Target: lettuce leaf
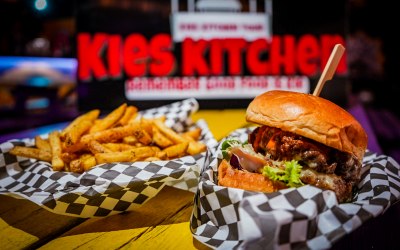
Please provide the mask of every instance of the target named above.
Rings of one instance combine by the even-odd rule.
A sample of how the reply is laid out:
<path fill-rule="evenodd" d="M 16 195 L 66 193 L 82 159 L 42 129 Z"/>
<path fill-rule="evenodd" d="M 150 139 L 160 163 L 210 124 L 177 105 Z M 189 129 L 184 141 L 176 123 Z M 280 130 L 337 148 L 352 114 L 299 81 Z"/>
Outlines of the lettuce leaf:
<path fill-rule="evenodd" d="M 304 185 L 300 179 L 300 175 L 302 167 L 296 160 L 291 160 L 293 161 L 285 161 L 284 164 L 284 168 L 273 167 L 269 166 L 265 166 L 263 169 L 262 174 L 270 179 L 274 181 L 279 181 L 284 182 L 287 186 L 292 187 L 298 187 Z"/>
<path fill-rule="evenodd" d="M 240 146 L 243 144 L 237 139 L 227 139 L 222 143 L 221 148 L 222 154 L 224 159 L 229 160 L 230 156 L 229 153 L 229 149 L 232 147 L 236 146 Z"/>

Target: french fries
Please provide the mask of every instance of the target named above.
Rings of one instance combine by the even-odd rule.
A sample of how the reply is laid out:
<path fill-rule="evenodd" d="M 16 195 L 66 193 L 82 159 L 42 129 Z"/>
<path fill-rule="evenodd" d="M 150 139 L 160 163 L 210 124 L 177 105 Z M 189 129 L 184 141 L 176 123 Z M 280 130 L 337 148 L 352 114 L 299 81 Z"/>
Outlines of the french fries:
<path fill-rule="evenodd" d="M 51 147 L 48 141 L 49 140 L 46 140 L 39 136 L 36 136 L 35 139 L 35 144 L 38 149 L 41 149 L 49 152 L 51 151 Z"/>
<path fill-rule="evenodd" d="M 191 130 L 190 130 L 182 134 L 182 136 L 191 141 L 198 141 L 200 137 L 201 133 L 201 128 L 196 128 Z"/>
<path fill-rule="evenodd" d="M 99 142 L 111 142 L 116 141 L 123 138 L 127 136 L 133 135 L 134 136 L 141 142 L 146 142 L 148 145 L 151 141 L 151 139 L 147 133 L 138 126 L 132 125 L 126 125 L 128 126 L 117 127 L 106 130 L 100 131 L 94 133 L 90 133 L 83 136 L 82 137 L 81 142 L 86 143 L 87 143 L 92 140 L 96 140 Z"/>
<path fill-rule="evenodd" d="M 180 135 L 170 128 L 165 125 L 161 120 L 154 120 L 154 124 L 166 137 L 172 141 L 177 144 L 180 143 L 187 142 L 187 139 Z"/>
<path fill-rule="evenodd" d="M 182 156 L 185 154 L 189 144 L 188 142 L 183 142 L 169 147 L 163 150 L 166 154 L 168 158 L 174 158 Z"/>
<path fill-rule="evenodd" d="M 100 110 L 96 109 L 94 110 L 92 110 L 76 118 L 60 133 L 60 138 L 64 139 L 70 131 L 74 129 L 78 124 L 85 120 L 94 122 L 98 117 L 100 113 Z"/>
<path fill-rule="evenodd" d="M 48 162 L 51 162 L 52 156 L 50 151 L 43 150 L 38 148 L 33 148 L 18 146 L 16 146 L 8 152 L 14 155 L 35 159 Z"/>
<path fill-rule="evenodd" d="M 206 145 L 199 141 L 201 129 L 197 128 L 181 133 L 176 132 L 165 124 L 166 117 L 162 116 L 153 119 L 138 117 L 138 109 L 124 103 L 100 119 L 100 110 L 94 109 L 77 117 L 67 126 L 63 130 L 49 132 L 48 140 L 36 135 L 34 147 L 28 147 L 16 146 L 8 152 L 13 155 L 45 161 L 51 163 L 53 171 L 68 171 L 79 173 L 89 170 L 96 165 L 104 163 L 167 160 L 188 155 L 193 155 L 206 151 Z"/>
<path fill-rule="evenodd" d="M 103 145 L 111 151 L 114 152 L 124 151 L 132 149 L 136 147 L 136 146 L 124 143 L 104 143 Z"/>
<path fill-rule="evenodd" d="M 111 150 L 97 141 L 95 140 L 90 140 L 88 144 L 88 148 L 92 154 L 101 153 L 105 153 L 112 152 Z"/>
<path fill-rule="evenodd" d="M 121 105 L 116 109 L 110 113 L 103 119 L 97 121 L 90 129 L 90 133 L 102 131 L 107 129 L 111 127 L 116 123 L 117 123 L 120 118 L 123 117 L 127 107 L 127 104 L 125 103 Z"/>
<path fill-rule="evenodd" d="M 128 124 L 130 120 L 135 119 L 137 115 L 137 111 L 138 111 L 136 107 L 132 106 L 128 106 L 126 109 L 124 114 L 119 121 L 119 123 L 122 127 L 123 126 Z"/>
<path fill-rule="evenodd" d="M 79 158 L 72 161 L 71 161 L 69 166 L 71 172 L 81 173 L 88 170 L 97 164 L 96 160 L 94 156 L 90 154 L 82 154 Z"/>
<path fill-rule="evenodd" d="M 60 171 L 64 169 L 64 161 L 63 161 L 61 156 L 62 152 L 62 148 L 61 144 L 60 135 L 58 131 L 54 131 L 49 134 L 49 141 L 51 148 L 52 157 L 51 161 L 53 168 L 53 170 L 58 171 Z"/>
<path fill-rule="evenodd" d="M 151 148 L 151 147 L 148 146 L 144 147 L 140 147 L 120 152 L 104 153 L 99 153 L 95 155 L 97 163 L 101 163 L 122 162 L 127 162 L 138 161 L 138 160 L 147 158 L 155 155 L 156 152 Z"/>
<path fill-rule="evenodd" d="M 173 145 L 173 142 L 165 136 L 155 127 L 153 129 L 153 139 L 154 143 L 162 148 L 166 148 Z"/>
<path fill-rule="evenodd" d="M 77 143 L 81 136 L 83 134 L 90 129 L 93 123 L 93 122 L 86 120 L 82 120 L 74 126 L 72 127 L 70 131 L 66 133 L 65 138 L 65 144 L 68 145 L 72 145 L 76 143 Z"/>

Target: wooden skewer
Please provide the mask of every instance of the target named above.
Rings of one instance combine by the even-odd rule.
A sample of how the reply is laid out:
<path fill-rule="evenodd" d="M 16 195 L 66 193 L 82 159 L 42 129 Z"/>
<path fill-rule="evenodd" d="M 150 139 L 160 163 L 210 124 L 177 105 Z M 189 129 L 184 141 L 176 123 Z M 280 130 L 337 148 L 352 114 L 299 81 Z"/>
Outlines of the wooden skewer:
<path fill-rule="evenodd" d="M 323 71 L 316 87 L 314 90 L 313 95 L 318 97 L 322 89 L 326 82 L 327 81 L 332 79 L 338 65 L 343 54 L 345 50 L 344 46 L 340 44 L 336 44 Z"/>

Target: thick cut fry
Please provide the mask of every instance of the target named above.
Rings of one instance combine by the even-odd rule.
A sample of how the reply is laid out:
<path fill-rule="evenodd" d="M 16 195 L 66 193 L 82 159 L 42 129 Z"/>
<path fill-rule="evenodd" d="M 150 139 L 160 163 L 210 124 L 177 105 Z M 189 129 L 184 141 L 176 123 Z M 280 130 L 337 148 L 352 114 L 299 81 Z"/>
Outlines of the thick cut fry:
<path fill-rule="evenodd" d="M 189 145 L 187 149 L 187 153 L 191 155 L 195 155 L 200 153 L 206 151 L 207 147 L 206 145 L 200 142 L 196 141 L 192 141 L 188 143 L 190 144 Z"/>
<path fill-rule="evenodd" d="M 95 109 L 83 114 L 76 118 L 65 128 L 63 130 L 60 134 L 60 138 L 65 139 L 66 133 L 70 131 L 75 125 L 79 123 L 83 120 L 86 120 L 94 122 L 98 117 L 100 113 L 100 110 L 96 109 Z"/>
<path fill-rule="evenodd" d="M 80 156 L 79 159 L 73 160 L 70 164 L 70 171 L 73 172 L 77 173 L 81 173 L 88 170 L 97 164 L 94 156 L 90 154 L 84 154 Z"/>
<path fill-rule="evenodd" d="M 136 139 L 136 140 L 145 145 L 147 145 L 151 143 L 152 141 L 151 123 L 144 123 L 142 124 L 141 120 L 137 120 L 127 125 L 135 128 L 133 135 Z M 131 142 L 129 142 L 129 144 L 135 145 L 137 143 Z M 128 143 L 126 140 L 125 143 Z M 146 130 L 150 130 L 150 132 L 148 131 Z"/>
<path fill-rule="evenodd" d="M 51 148 L 49 143 L 48 140 L 46 140 L 39 136 L 35 136 L 35 146 L 40 149 L 50 152 L 51 152 Z"/>
<path fill-rule="evenodd" d="M 195 140 L 191 137 L 185 134 L 179 134 L 189 142 L 194 142 Z"/>
<path fill-rule="evenodd" d="M 81 121 L 76 123 L 65 135 L 65 145 L 69 146 L 77 143 L 82 135 L 83 134 L 89 130 L 92 127 L 93 123 L 92 121 L 86 120 L 81 120 Z"/>
<path fill-rule="evenodd" d="M 186 142 L 188 142 L 188 140 L 183 137 L 167 126 L 161 121 L 156 119 L 156 120 L 153 121 L 154 124 L 158 129 L 160 131 L 168 138 L 176 144 Z"/>
<path fill-rule="evenodd" d="M 135 119 L 137 115 L 137 111 L 138 111 L 136 107 L 134 106 L 128 106 L 126 109 L 124 114 L 119 121 L 119 125 L 123 126 L 127 125 L 130 120 Z"/>
<path fill-rule="evenodd" d="M 179 157 L 185 155 L 187 149 L 189 144 L 188 142 L 184 142 L 169 147 L 163 150 L 166 154 L 168 159 Z"/>
<path fill-rule="evenodd" d="M 74 153 L 70 153 L 64 152 L 61 154 L 61 159 L 65 162 L 63 163 L 69 164 L 70 162 L 79 158 L 79 155 Z"/>
<path fill-rule="evenodd" d="M 88 148 L 93 155 L 97 153 L 102 153 L 113 152 L 110 149 L 104 146 L 97 141 L 95 140 L 90 140 L 88 144 Z"/>
<path fill-rule="evenodd" d="M 105 153 L 101 153 L 95 154 L 96 162 L 99 164 L 103 163 L 122 162 L 129 162 L 136 161 L 139 159 L 150 157 L 155 155 L 155 153 L 152 149 L 151 147 L 143 147 L 135 148 L 130 150 L 119 152 Z"/>
<path fill-rule="evenodd" d="M 52 158 L 51 162 L 52 164 L 53 170 L 58 171 L 60 171 L 64 169 L 64 163 L 61 157 L 62 152 L 62 148 L 61 144 L 60 135 L 58 131 L 54 131 L 49 134 L 49 141 L 51 148 Z"/>
<path fill-rule="evenodd" d="M 150 146 L 155 153 L 159 152 L 162 150 L 157 146 Z"/>
<path fill-rule="evenodd" d="M 128 125 L 126 126 L 113 128 L 85 135 L 81 137 L 81 142 L 86 143 L 87 143 L 91 140 L 96 140 L 101 143 L 108 142 L 113 142 L 127 136 L 133 135 L 138 128 L 135 126 Z"/>
<path fill-rule="evenodd" d="M 89 170 L 95 166 L 97 165 L 96 159 L 93 155 L 89 155 L 89 157 L 87 157 L 84 159 L 83 159 L 81 164 L 84 170 L 84 171 L 88 171 Z"/>
<path fill-rule="evenodd" d="M 136 137 L 132 136 L 128 136 L 126 137 L 125 137 L 122 139 L 123 143 L 131 145 L 135 145 L 138 141 Z"/>
<path fill-rule="evenodd" d="M 81 159 L 79 158 L 77 159 L 76 159 L 70 162 L 69 166 L 69 170 L 72 172 L 77 173 L 81 173 L 83 172 L 83 168 L 81 164 Z"/>
<path fill-rule="evenodd" d="M 160 132 L 159 131 L 156 127 L 153 127 L 153 142 L 157 145 L 162 148 L 166 148 L 173 145 L 173 142 L 165 136 Z"/>
<path fill-rule="evenodd" d="M 16 146 L 10 150 L 9 153 L 14 155 L 29 158 L 31 158 L 43 161 L 50 162 L 51 162 L 52 156 L 51 158 L 51 153 L 48 151 L 36 148 L 25 147 L 21 146 Z"/>
<path fill-rule="evenodd" d="M 140 120 L 140 124 L 141 128 L 145 130 L 150 136 L 153 136 L 153 120 L 149 119 L 141 118 Z"/>
<path fill-rule="evenodd" d="M 63 151 L 69 153 L 75 153 L 81 151 L 87 150 L 87 145 L 89 141 L 85 143 L 81 142 L 79 142 L 70 146 L 66 146 Z"/>
<path fill-rule="evenodd" d="M 131 155 L 126 151 L 122 151 L 124 152 L 103 153 L 99 153 L 95 155 L 96 161 L 99 164 L 105 163 L 120 162 L 127 162 L 131 161 Z"/>
<path fill-rule="evenodd" d="M 152 141 L 152 139 L 150 135 L 144 130 L 139 127 L 140 128 L 136 128 L 133 133 L 133 136 L 136 137 L 137 140 L 144 145 L 149 145 Z"/>
<path fill-rule="evenodd" d="M 194 141 L 198 141 L 200 137 L 202 130 L 201 128 L 197 128 L 190 130 L 182 134 L 182 136 L 190 140 L 189 138 L 190 138 Z"/>
<path fill-rule="evenodd" d="M 116 123 L 119 121 L 119 120 L 124 114 L 127 107 L 127 104 L 125 103 L 121 105 L 116 109 L 114 110 L 105 117 L 97 122 L 91 127 L 89 132 L 92 133 L 93 133 L 105 130 L 111 127 Z"/>
<path fill-rule="evenodd" d="M 160 152 L 156 152 L 155 157 L 156 157 L 162 160 L 166 160 L 167 159 L 167 155 L 166 152 L 162 151 L 158 151 Z"/>
<path fill-rule="evenodd" d="M 135 146 L 123 143 L 104 143 L 106 144 L 102 144 L 110 150 L 114 152 L 130 150 L 135 148 Z"/>

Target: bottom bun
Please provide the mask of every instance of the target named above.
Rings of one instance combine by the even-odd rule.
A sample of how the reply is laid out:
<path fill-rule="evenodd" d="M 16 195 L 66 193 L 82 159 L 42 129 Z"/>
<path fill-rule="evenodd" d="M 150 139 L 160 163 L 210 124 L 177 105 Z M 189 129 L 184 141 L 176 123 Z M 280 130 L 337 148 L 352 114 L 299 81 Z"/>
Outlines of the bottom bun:
<path fill-rule="evenodd" d="M 271 181 L 271 180 L 261 174 L 244 171 L 232 168 L 232 166 L 224 159 L 220 164 L 218 168 L 218 185 L 229 187 L 238 188 L 251 191 L 257 191 L 269 193 L 270 192 L 274 192 L 280 189 L 287 188 L 283 183 Z"/>

